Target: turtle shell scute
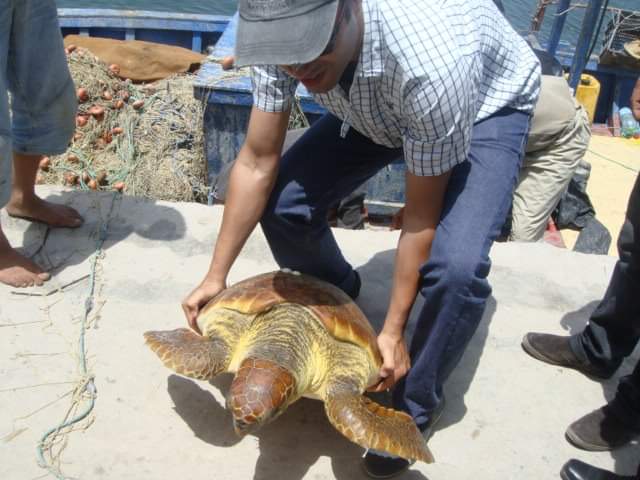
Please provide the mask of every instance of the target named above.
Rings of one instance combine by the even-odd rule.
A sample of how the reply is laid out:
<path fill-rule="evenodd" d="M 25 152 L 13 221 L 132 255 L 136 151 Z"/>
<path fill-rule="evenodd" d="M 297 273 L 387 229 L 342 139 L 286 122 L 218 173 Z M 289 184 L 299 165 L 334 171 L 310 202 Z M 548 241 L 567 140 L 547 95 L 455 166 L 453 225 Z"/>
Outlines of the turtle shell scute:
<path fill-rule="evenodd" d="M 364 314 L 351 298 L 337 287 L 312 276 L 285 271 L 275 271 L 252 277 L 237 283 L 224 290 L 210 301 L 202 310 L 200 315 L 207 315 L 214 309 L 225 308 L 252 315 L 264 312 L 276 305 L 287 303 L 298 304 L 306 307 L 316 314 L 317 318 L 334 338 L 352 343 L 366 349 L 377 364 L 381 361 L 374 331 Z"/>

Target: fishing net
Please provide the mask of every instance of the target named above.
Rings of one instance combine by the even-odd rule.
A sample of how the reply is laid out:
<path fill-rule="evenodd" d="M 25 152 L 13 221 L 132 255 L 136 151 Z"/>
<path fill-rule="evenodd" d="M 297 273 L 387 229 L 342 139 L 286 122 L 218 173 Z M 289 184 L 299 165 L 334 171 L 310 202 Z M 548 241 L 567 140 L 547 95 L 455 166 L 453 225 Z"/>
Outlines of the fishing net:
<path fill-rule="evenodd" d="M 207 201 L 206 165 L 203 143 L 203 104 L 193 96 L 193 74 L 181 74 L 146 85 L 136 85 L 116 77 L 117 65 L 107 66 L 85 49 L 74 49 L 68 55 L 70 71 L 78 91 L 79 105 L 76 120 L 77 129 L 67 153 L 51 158 L 49 166 L 45 162 L 37 178 L 38 183 L 63 184 L 83 189 L 116 189 L 131 195 L 170 201 Z"/>
<path fill-rule="evenodd" d="M 46 160 L 37 178 L 37 183 L 65 185 L 87 190 L 119 190 L 131 195 L 161 200 L 206 202 L 208 193 L 206 160 L 204 152 L 203 115 L 206 100 L 196 100 L 193 95 L 194 74 L 179 74 L 147 85 L 138 85 L 118 77 L 117 65 L 106 65 L 85 48 L 67 48 L 69 68 L 78 91 L 79 105 L 76 120 L 76 132 L 66 153 Z M 289 129 L 309 126 L 297 98 L 290 119 Z M 248 71 L 231 71 L 224 74 L 230 76 L 248 75 Z"/>

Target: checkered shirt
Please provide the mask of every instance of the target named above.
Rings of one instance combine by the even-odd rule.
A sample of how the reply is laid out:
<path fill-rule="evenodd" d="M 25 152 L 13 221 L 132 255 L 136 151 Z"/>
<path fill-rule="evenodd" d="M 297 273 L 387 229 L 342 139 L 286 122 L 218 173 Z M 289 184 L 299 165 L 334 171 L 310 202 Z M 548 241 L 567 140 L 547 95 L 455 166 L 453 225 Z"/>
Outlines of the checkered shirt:
<path fill-rule="evenodd" d="M 442 174 L 465 160 L 469 151 L 473 124 L 488 117 L 505 107 L 532 113 L 538 96 L 540 81 L 539 61 L 525 41 L 516 33 L 490 0 L 362 0 L 364 21 L 364 39 L 353 82 L 349 92 L 344 92 L 339 85 L 325 94 L 314 94 L 314 99 L 343 121 L 342 136 L 351 127 L 378 144 L 395 148 L 403 147 L 405 161 L 411 173 L 421 176 Z M 276 66 L 253 66 L 252 71 L 254 105 L 263 111 L 274 112 L 284 111 L 290 107 L 298 82 Z"/>

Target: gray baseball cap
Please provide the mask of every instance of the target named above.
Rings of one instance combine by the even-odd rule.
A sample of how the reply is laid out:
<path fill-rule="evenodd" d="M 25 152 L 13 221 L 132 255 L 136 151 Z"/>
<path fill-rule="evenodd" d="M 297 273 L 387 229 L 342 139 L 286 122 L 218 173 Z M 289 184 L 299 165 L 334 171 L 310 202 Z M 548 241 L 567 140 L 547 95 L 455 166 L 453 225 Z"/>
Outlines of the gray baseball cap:
<path fill-rule="evenodd" d="M 235 66 L 256 65 L 287 65 L 307 63 L 319 57 L 330 40 L 338 8 L 339 0 L 239 0 L 239 18 L 235 48 Z"/>

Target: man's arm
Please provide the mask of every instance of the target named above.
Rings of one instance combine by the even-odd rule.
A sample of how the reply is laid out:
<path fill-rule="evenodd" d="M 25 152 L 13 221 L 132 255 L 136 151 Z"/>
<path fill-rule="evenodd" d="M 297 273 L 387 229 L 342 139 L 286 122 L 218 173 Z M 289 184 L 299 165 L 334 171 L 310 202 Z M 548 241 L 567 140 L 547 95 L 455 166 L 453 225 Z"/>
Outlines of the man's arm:
<path fill-rule="evenodd" d="M 406 178 L 406 201 L 403 217 L 403 224 L 396 255 L 391 300 L 382 330 L 377 340 L 383 360 L 380 376 L 383 380 L 373 390 L 381 391 L 389 388 L 405 375 L 411 365 L 403 334 L 407 320 L 418 290 L 419 274 L 418 267 L 427 261 L 437 226 L 440 220 L 444 198 L 450 175 L 450 171 L 438 176 L 416 176 L 407 171 Z"/>
<path fill-rule="evenodd" d="M 251 112 L 246 138 L 231 171 L 220 233 L 217 240 L 209 270 L 201 284 L 184 300 L 182 306 L 189 324 L 197 332 L 196 319 L 200 308 L 218 293 L 225 288 L 228 272 L 244 244 L 261 217 L 276 179 L 280 157 L 289 119 L 289 111 L 272 113 L 262 111 L 254 107 Z"/>

